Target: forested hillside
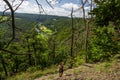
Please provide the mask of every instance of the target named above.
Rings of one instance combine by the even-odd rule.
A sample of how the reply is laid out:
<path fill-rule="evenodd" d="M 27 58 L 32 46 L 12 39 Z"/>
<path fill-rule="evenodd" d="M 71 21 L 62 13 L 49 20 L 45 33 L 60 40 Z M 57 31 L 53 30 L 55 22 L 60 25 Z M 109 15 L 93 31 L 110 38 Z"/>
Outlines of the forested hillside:
<path fill-rule="evenodd" d="M 9 79 L 11 80 L 26 79 L 24 75 L 28 74 L 28 79 L 33 79 L 49 74 L 58 73 L 57 68 L 58 64 L 62 62 L 64 65 L 66 70 L 69 69 L 80 66 L 81 65 L 91 63 L 93 68 L 87 68 L 87 70 L 83 69 L 84 70 L 79 71 L 79 68 L 77 68 L 79 72 L 78 73 L 83 72 L 83 76 L 84 74 L 85 76 L 84 71 L 90 73 L 90 69 L 94 74 L 94 69 L 99 75 L 99 71 L 103 71 L 103 69 L 106 69 L 106 73 L 104 70 L 103 74 L 108 74 L 110 71 L 110 75 L 114 74 L 116 72 L 115 78 L 112 78 L 113 79 L 119 80 L 120 78 L 118 77 L 120 72 L 119 73 L 120 67 L 119 68 L 120 58 L 120 15 L 119 17 L 120 9 L 119 11 L 120 5 L 120 1 L 118 0 L 112 1 L 114 0 L 94 0 L 94 3 L 96 7 L 92 6 L 93 3 L 89 3 L 90 7 L 90 12 L 88 13 L 89 17 L 85 17 L 85 11 L 84 7 L 88 0 L 82 2 L 82 7 L 83 13 L 83 17 L 74 17 L 74 12 L 75 12 L 73 8 L 71 10 L 70 17 L 59 16 L 49 15 L 36 14 L 20 13 L 16 13 L 13 5 L 9 5 L 10 2 L 8 0 L 4 0 L 8 6 L 10 10 L 10 12 L 0 12 L 0 80 L 4 80 Z M 98 63 L 105 64 L 101 66 L 96 67 Z M 80 76 L 79 79 L 86 80 L 88 79 L 86 78 L 82 79 Z M 72 71 L 68 73 L 73 73 L 71 74 L 77 73 Z M 89 79 L 95 79 L 99 79 L 94 77 Z M 70 77 L 67 79 L 65 80 L 70 80 Z M 18 10 L 19 8 L 19 4 L 17 8 Z M 99 67 L 100 70 L 96 70 Z M 72 78 L 71 76 L 71 80 L 75 80 Z M 114 64 L 114 60 L 115 62 L 117 64 Z M 113 64 L 111 63 L 109 62 L 113 62 Z M 51 80 L 55 78 L 50 79 Z M 113 66 L 118 66 L 116 67 Z"/>
<path fill-rule="evenodd" d="M 12 75 L 19 72 L 29 70 L 29 68 L 34 70 L 39 69 L 43 69 L 50 65 L 57 64 L 60 62 L 65 60 L 66 61 L 69 56 L 69 54 L 67 50 L 64 49 L 69 48 L 70 44 L 70 30 L 69 28 L 71 24 L 70 23 L 70 18 L 66 17 L 52 16 L 48 15 L 48 16 L 43 15 L 43 18 L 40 17 L 40 19 L 39 19 L 39 15 L 35 14 L 25 14 L 21 13 L 17 14 L 16 12 L 15 22 L 16 20 L 16 37 L 12 43 L 11 43 L 7 49 L 8 51 L 3 50 L 5 54 L 3 54 L 7 60 L 5 63 L 7 62 L 6 66 L 7 70 L 5 74 L 8 75 Z M 3 23 L 1 23 L 0 28 L 2 32 L 1 33 L 1 49 L 7 45 L 7 43 L 10 39 L 12 35 L 12 30 L 7 23 L 7 21 Z M 1 68 L 3 72 L 2 74 L 4 75 L 4 69 L 2 69 L 2 65 L 1 63 Z M 64 45 L 67 41 L 69 43 L 65 45 Z M 7 19 L 9 18 L 5 17 L 3 18 Z M 16 61 L 14 63 L 14 60 L 18 60 Z M 10 54 L 9 52 L 10 50 Z M 77 19 L 76 20 L 77 22 Z M 66 37 L 67 36 L 69 37 Z M 11 62 L 8 62 L 9 61 Z M 11 70 L 12 69 L 14 70 Z"/>

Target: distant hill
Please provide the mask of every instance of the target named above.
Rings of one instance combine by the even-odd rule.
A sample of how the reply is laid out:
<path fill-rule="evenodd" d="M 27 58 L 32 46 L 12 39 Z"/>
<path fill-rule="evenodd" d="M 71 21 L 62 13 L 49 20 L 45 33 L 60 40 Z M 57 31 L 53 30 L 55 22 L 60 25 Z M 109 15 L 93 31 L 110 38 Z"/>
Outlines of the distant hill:
<path fill-rule="evenodd" d="M 67 17 L 62 16 L 48 15 L 44 15 L 34 14 L 20 13 L 16 13 L 16 17 L 23 18 L 29 18 L 31 20 L 43 22 L 46 20 L 49 20 L 63 18 L 69 18 Z"/>
<path fill-rule="evenodd" d="M 16 18 L 21 18 L 28 21 L 32 21 L 43 22 L 47 20 L 60 19 L 67 19 L 69 17 L 61 16 L 50 15 L 46 15 L 40 14 L 42 15 L 37 14 L 33 14 L 25 13 L 15 13 Z M 0 15 L 2 15 L 2 12 L 0 12 Z M 5 13 L 8 14 L 10 13 Z"/>
<path fill-rule="evenodd" d="M 35 14 L 21 13 L 15 13 L 15 20 L 16 26 L 18 31 L 15 32 L 24 31 L 25 32 L 31 30 L 31 28 L 32 28 L 37 24 L 41 23 L 50 28 L 52 25 L 55 25 L 61 29 L 63 28 L 60 28 L 64 26 L 62 25 L 67 25 L 69 24 L 65 24 L 68 22 L 69 18 L 67 17 L 62 16 L 48 15 L 43 15 Z M 4 30 L 6 32 L 7 36 L 11 36 L 12 34 L 12 28 L 7 24 L 5 23 L 7 22 L 0 24 L 0 29 Z M 11 13 L 6 13 L 6 15 L 9 15 Z M 0 12 L 0 15 L 2 15 L 2 12 Z"/>

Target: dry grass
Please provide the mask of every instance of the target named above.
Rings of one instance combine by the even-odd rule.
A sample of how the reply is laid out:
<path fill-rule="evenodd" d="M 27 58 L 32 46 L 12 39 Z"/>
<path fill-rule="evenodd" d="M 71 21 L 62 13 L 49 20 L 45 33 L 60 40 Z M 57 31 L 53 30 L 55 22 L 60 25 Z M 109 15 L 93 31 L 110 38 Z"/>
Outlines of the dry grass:
<path fill-rule="evenodd" d="M 8 79 L 9 80 L 120 80 L 120 62 L 116 61 L 112 61 L 114 62 L 108 62 L 93 64 L 85 64 L 81 65 L 78 67 L 72 69 L 68 69 L 65 71 L 64 72 L 63 77 L 61 78 L 58 77 L 57 66 L 53 66 L 48 69 L 46 69 L 43 71 L 39 70 L 39 71 L 32 72 L 28 72 L 17 75 Z"/>
<path fill-rule="evenodd" d="M 59 79 L 58 74 L 50 75 L 52 74 L 45 76 L 43 76 L 39 78 L 35 79 L 36 80 L 120 80 L 120 62 L 119 62 L 113 61 L 115 62 L 107 62 L 95 64 L 85 64 L 73 69 L 71 69 L 64 71 L 64 74 L 62 78 L 60 78 Z"/>

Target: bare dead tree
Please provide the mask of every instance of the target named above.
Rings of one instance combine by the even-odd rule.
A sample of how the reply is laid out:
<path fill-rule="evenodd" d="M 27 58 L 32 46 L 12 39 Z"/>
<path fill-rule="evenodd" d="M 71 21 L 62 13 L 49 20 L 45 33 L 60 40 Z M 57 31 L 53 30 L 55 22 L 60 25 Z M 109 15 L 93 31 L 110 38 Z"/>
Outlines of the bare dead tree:
<path fill-rule="evenodd" d="M 93 18 L 93 14 L 90 14 L 90 18 L 88 22 L 88 30 L 89 32 L 87 34 L 89 38 L 90 29 L 91 31 L 90 26 L 91 21 L 92 23 Z M 93 0 L 90 0 L 90 4 L 89 2 L 90 8 L 90 13 L 92 11 L 93 7 Z"/>
<path fill-rule="evenodd" d="M 12 6 L 9 2 L 8 0 L 4 0 L 4 1 L 7 5 L 9 8 L 11 12 L 11 17 L 12 19 L 11 22 L 12 20 L 11 24 L 13 33 L 12 34 L 12 38 L 8 43 L 6 47 L 8 47 L 11 42 L 12 42 L 15 37 L 15 22 L 14 11 Z M 7 8 L 7 10 L 8 10 L 8 9 Z"/>
<path fill-rule="evenodd" d="M 73 46 L 74 42 L 74 30 L 73 17 L 73 9 L 72 7 L 71 14 L 71 42 L 70 55 L 71 59 L 69 68 L 72 68 L 73 64 L 72 57 L 73 59 L 73 48 L 74 44 Z"/>
<path fill-rule="evenodd" d="M 87 0 L 83 1 L 85 0 L 81 0 L 82 8 L 83 13 L 83 17 L 85 29 L 85 40 L 84 45 L 85 43 L 84 47 L 85 51 L 85 60 L 87 63 L 87 40 L 88 36 L 87 35 L 88 33 L 87 32 L 88 30 L 86 17 L 85 13 L 86 15 L 85 9 L 85 5 L 87 2 Z"/>
<path fill-rule="evenodd" d="M 8 76 L 8 74 L 6 66 L 4 59 L 2 55 L 0 55 L 1 62 L 5 73 L 5 76 Z"/>
<path fill-rule="evenodd" d="M 84 35 L 85 35 L 85 38 L 84 39 L 85 39 L 85 42 L 84 43 L 85 45 L 84 45 L 84 49 L 85 49 L 85 61 L 88 62 L 88 54 L 87 54 L 88 53 L 88 38 L 89 38 L 89 34 L 90 34 L 90 24 L 92 22 L 93 15 L 90 16 L 90 19 L 88 19 L 86 18 L 86 15 L 85 16 L 86 12 L 85 12 L 85 5 L 87 2 L 90 4 L 90 11 L 92 11 L 93 8 L 93 0 L 90 0 L 90 1 L 86 0 L 84 1 L 84 0 L 81 0 L 81 3 L 82 3 L 82 10 L 83 10 L 83 20 L 84 20 L 84 26 L 85 26 L 85 34 Z M 89 3 L 90 2 L 90 3 Z"/>
<path fill-rule="evenodd" d="M 93 7 L 93 0 L 91 0 L 90 7 L 90 11 L 92 11 Z M 93 14 L 91 14 L 91 21 L 93 18 Z"/>

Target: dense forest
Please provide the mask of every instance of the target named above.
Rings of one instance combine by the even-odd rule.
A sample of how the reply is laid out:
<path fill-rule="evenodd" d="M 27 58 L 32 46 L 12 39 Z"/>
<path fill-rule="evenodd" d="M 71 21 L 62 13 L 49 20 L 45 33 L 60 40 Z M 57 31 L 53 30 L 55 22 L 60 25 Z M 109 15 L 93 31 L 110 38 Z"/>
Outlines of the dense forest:
<path fill-rule="evenodd" d="M 80 65 L 84 63 L 95 63 L 100 62 L 111 61 L 116 58 L 120 58 L 120 5 L 120 1 L 118 0 L 94 0 L 94 4 L 96 4 L 95 8 L 90 7 L 91 11 L 88 13 L 90 17 L 85 18 L 84 13 L 84 4 L 85 4 L 87 0 L 84 2 L 83 0 L 83 17 L 73 17 L 74 12 L 72 8 L 71 12 L 71 16 L 70 17 L 58 16 L 51 15 L 35 14 L 19 13 L 15 13 L 15 11 L 7 12 L 0 12 L 0 80 L 3 79 L 7 79 L 7 77 L 13 76 L 16 74 L 23 72 L 40 70 L 44 70 L 44 69 L 54 65 L 58 65 L 61 61 L 62 62 L 70 68 Z M 7 0 L 3 0 L 4 2 L 9 1 Z"/>

